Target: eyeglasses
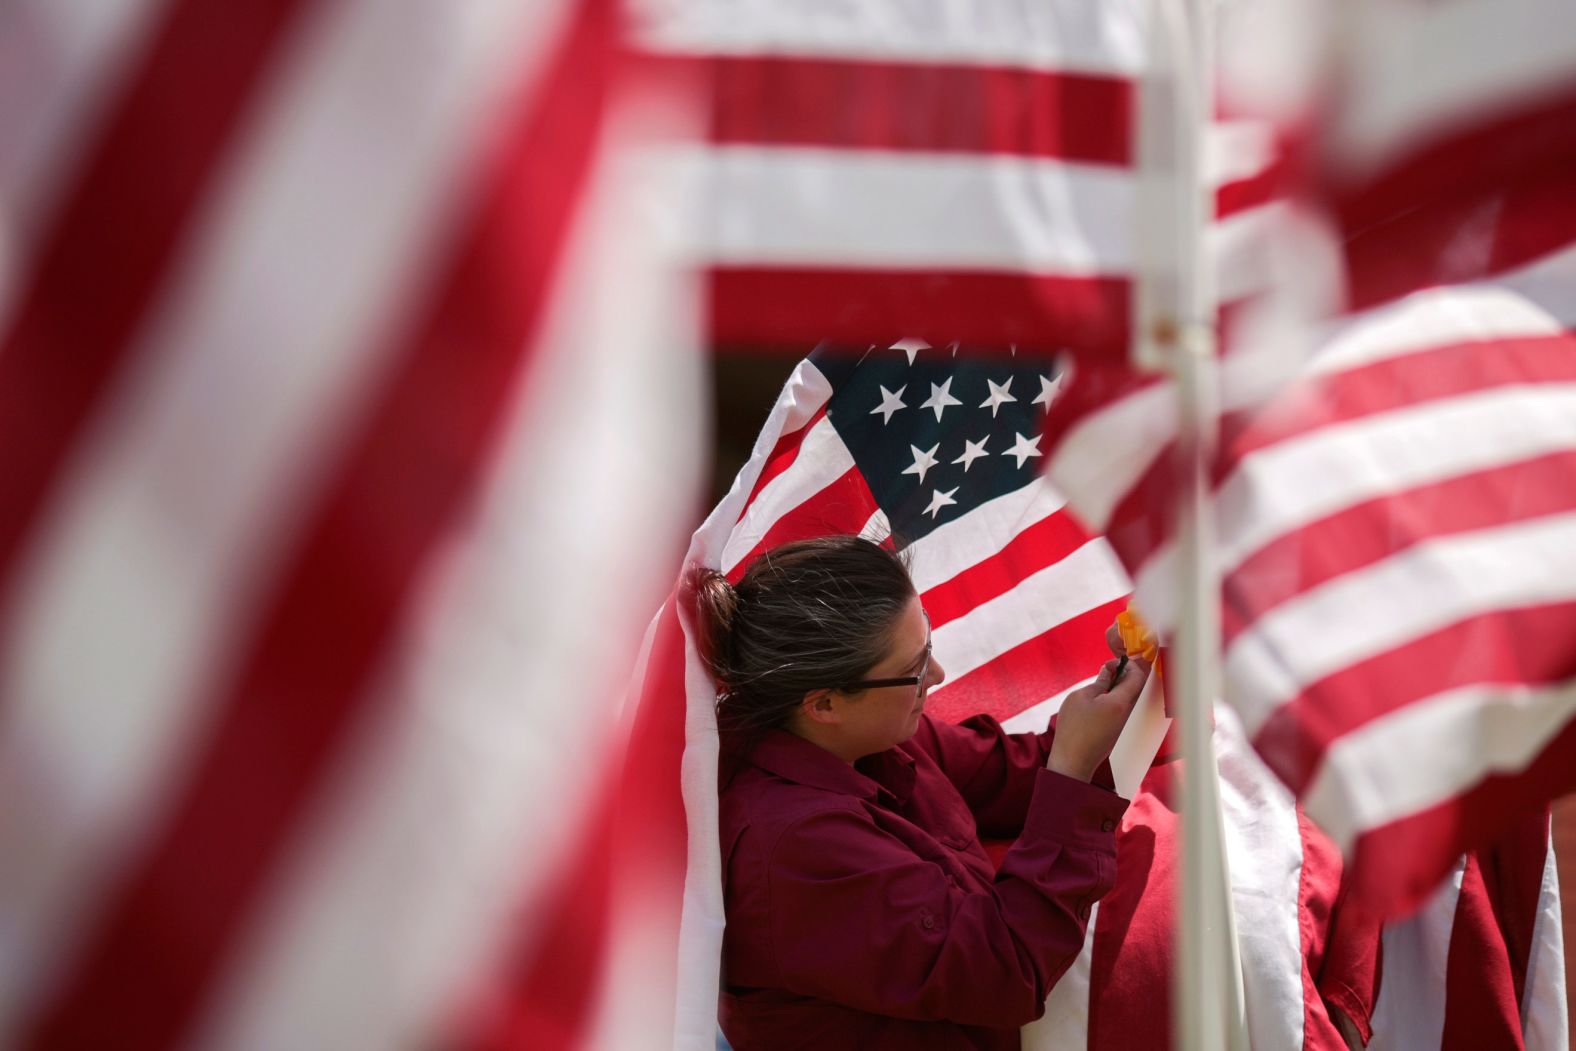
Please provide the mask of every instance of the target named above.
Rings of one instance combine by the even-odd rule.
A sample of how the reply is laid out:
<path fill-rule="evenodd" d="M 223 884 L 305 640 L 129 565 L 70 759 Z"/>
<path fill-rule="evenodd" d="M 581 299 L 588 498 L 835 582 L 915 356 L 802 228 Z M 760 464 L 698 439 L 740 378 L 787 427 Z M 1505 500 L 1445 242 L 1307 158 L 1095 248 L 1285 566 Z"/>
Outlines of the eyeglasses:
<path fill-rule="evenodd" d="M 916 698 L 923 698 L 928 688 L 928 671 L 932 655 L 932 645 L 930 623 L 927 611 L 925 615 L 927 626 L 927 638 L 917 675 L 886 678 L 857 680 L 843 684 L 838 689 L 846 691 L 895 686 L 917 686 Z"/>

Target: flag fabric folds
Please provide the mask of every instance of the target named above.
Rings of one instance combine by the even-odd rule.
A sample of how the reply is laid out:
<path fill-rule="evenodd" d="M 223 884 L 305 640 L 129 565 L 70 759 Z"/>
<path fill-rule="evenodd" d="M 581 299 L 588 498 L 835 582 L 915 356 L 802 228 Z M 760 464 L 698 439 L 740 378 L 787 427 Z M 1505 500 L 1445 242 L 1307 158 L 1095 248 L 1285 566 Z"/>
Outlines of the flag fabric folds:
<path fill-rule="evenodd" d="M 1223 580 L 1225 691 L 1263 756 L 1352 859 L 1366 906 L 1389 915 L 1418 905 L 1466 847 L 1489 843 L 1506 812 L 1531 811 L 1573 786 L 1571 685 L 1576 668 L 1570 617 L 1571 496 L 1576 490 L 1569 370 L 1576 225 L 1571 222 L 1571 124 L 1553 116 L 1569 111 L 1576 57 L 1529 95 L 1493 96 L 1481 68 L 1472 72 L 1488 94 L 1467 117 L 1426 108 L 1403 121 L 1431 67 L 1455 54 L 1437 42 L 1440 20 L 1459 43 L 1462 16 L 1475 10 L 1482 29 L 1501 18 L 1492 5 L 1461 4 L 1406 22 L 1422 67 L 1384 77 L 1371 98 L 1357 92 L 1368 80 L 1352 74 L 1352 124 L 1389 114 L 1396 147 L 1387 155 L 1335 121 L 1323 145 L 1324 196 L 1349 307 L 1340 317 L 1302 328 L 1293 352 L 1264 368 L 1264 346 L 1228 347 L 1221 369 L 1223 416 L 1214 497 Z M 1105 532 L 1135 576 L 1139 601 L 1162 627 L 1174 622 L 1173 549 L 1165 525 L 1172 418 L 1168 385 L 1090 368 L 1085 385 L 1071 382 L 1049 468 L 1093 529 Z M 1570 16 L 1529 3 L 1510 24 L 1540 35 Z M 1106 451 L 1098 471 L 1086 462 L 1091 447 Z"/>

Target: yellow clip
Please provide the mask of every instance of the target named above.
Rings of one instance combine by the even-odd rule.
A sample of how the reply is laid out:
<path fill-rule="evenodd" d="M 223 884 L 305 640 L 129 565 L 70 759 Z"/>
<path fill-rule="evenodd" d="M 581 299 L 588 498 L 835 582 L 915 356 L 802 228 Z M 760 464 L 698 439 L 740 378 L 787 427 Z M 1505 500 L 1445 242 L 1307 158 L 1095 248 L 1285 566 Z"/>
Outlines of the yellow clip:
<path fill-rule="evenodd" d="M 1126 653 L 1131 657 L 1139 657 L 1152 664 L 1159 650 L 1157 638 L 1130 604 L 1127 609 L 1117 615 L 1116 622 Z"/>

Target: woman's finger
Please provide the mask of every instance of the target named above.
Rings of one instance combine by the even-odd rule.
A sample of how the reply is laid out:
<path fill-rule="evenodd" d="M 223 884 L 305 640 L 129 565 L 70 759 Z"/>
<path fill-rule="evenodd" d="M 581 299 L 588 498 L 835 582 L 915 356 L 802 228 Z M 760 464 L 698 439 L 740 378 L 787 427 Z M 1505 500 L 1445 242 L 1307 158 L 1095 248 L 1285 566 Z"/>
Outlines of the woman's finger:
<path fill-rule="evenodd" d="M 1135 703 L 1147 679 L 1148 665 L 1136 659 L 1129 659 L 1123 669 L 1120 678 L 1115 680 L 1105 691 L 1108 695 L 1119 699 L 1129 705 Z M 1106 667 L 1110 668 L 1113 674 L 1119 661 L 1108 662 Z"/>
<path fill-rule="evenodd" d="M 1107 644 L 1112 653 L 1119 657 L 1126 655 L 1126 647 L 1121 635 L 1120 629 L 1114 621 L 1108 628 L 1106 635 Z"/>

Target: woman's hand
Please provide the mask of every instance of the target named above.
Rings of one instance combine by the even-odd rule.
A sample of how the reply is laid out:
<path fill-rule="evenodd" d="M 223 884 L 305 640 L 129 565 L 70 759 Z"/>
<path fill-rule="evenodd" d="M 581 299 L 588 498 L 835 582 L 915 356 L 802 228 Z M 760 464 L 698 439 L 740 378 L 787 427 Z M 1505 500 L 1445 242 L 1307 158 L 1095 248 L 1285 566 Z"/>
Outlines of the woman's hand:
<path fill-rule="evenodd" d="M 1048 769 L 1087 782 L 1101 763 L 1109 756 L 1143 688 L 1151 665 L 1138 656 L 1128 659 L 1118 679 L 1119 658 L 1106 662 L 1094 682 L 1070 694 L 1064 701 L 1056 720 L 1056 730 L 1047 764 Z M 1107 641 L 1113 652 L 1121 655 L 1123 651 L 1119 630 L 1113 625 L 1107 632 Z"/>

